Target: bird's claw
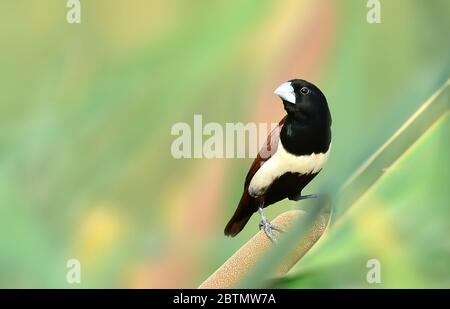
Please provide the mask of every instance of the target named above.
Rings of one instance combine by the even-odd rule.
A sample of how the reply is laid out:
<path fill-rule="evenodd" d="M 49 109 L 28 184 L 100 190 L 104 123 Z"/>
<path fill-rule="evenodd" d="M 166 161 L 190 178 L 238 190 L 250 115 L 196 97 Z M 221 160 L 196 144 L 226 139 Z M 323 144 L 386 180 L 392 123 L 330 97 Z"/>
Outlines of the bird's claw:
<path fill-rule="evenodd" d="M 261 220 L 259 224 L 259 228 L 260 230 L 263 229 L 266 235 L 272 242 L 272 243 L 277 244 L 277 239 L 274 235 L 273 231 L 284 233 L 285 231 L 284 229 L 273 225 L 267 220 Z"/>

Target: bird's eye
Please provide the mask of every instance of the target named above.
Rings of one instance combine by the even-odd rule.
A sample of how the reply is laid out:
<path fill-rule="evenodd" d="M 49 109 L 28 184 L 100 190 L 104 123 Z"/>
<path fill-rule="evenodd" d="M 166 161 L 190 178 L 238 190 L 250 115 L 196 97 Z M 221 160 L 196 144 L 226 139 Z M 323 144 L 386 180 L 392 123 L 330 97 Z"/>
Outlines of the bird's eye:
<path fill-rule="evenodd" d="M 301 93 L 305 95 L 306 95 L 311 91 L 306 87 L 302 87 L 300 90 Z"/>

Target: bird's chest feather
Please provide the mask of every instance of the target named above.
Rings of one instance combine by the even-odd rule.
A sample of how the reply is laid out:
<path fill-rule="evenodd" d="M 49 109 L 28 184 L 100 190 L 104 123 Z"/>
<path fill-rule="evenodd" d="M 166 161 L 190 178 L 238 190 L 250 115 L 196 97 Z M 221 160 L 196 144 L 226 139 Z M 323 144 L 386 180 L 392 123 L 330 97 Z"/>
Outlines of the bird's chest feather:
<path fill-rule="evenodd" d="M 326 153 L 314 153 L 307 155 L 302 155 L 298 156 L 291 154 L 285 150 L 281 142 L 279 142 L 276 153 L 256 172 L 251 181 L 248 189 L 250 196 L 257 197 L 263 195 L 275 180 L 284 174 L 289 172 L 292 173 L 306 174 L 317 173 L 323 168 L 328 158 L 329 152 L 331 147 L 329 147 Z"/>

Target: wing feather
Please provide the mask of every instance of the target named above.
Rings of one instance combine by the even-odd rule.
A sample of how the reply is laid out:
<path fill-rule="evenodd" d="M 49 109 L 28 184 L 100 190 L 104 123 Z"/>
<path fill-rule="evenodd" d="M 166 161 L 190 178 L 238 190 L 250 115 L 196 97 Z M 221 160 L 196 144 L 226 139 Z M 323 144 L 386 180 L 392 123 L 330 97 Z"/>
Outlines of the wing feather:
<path fill-rule="evenodd" d="M 249 185 L 256 172 L 276 153 L 280 137 L 280 132 L 285 121 L 286 117 L 284 117 L 279 123 L 277 127 L 274 128 L 268 136 L 265 145 L 260 150 L 257 156 L 253 162 L 246 176 L 244 184 L 244 191 L 237 208 L 231 219 L 226 226 L 224 231 L 225 235 L 234 236 L 240 232 L 244 227 L 254 212 L 257 211 L 257 207 L 256 201 L 248 192 Z"/>

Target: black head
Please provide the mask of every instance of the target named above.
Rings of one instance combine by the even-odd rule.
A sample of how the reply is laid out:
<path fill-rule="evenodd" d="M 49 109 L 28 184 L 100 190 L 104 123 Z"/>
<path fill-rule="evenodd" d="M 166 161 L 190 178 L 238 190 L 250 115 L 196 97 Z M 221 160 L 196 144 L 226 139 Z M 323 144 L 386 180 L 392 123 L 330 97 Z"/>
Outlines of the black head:
<path fill-rule="evenodd" d="M 326 98 L 319 88 L 307 81 L 300 79 L 294 79 L 280 85 L 274 92 L 282 99 L 285 109 L 289 116 L 301 121 L 308 122 L 308 120 L 314 121 L 318 121 L 331 124 L 331 118 Z"/>

